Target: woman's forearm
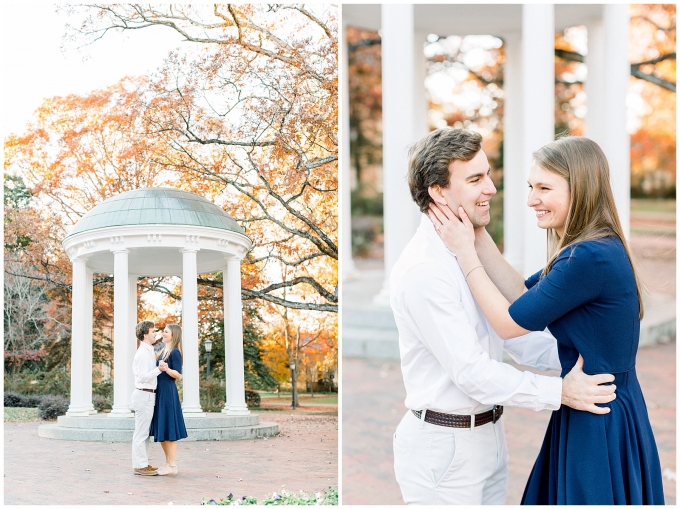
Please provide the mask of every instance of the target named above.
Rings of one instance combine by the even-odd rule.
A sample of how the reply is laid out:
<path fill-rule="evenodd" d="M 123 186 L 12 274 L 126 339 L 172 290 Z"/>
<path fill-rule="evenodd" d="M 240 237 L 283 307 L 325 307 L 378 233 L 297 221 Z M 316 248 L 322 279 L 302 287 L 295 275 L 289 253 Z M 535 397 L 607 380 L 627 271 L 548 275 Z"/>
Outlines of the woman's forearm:
<path fill-rule="evenodd" d="M 170 376 L 175 379 L 180 379 L 182 374 L 177 371 L 169 368 L 167 368 L 165 372 Z"/>
<path fill-rule="evenodd" d="M 496 333 L 503 339 L 509 339 L 526 334 L 530 332 L 517 324 L 512 318 L 509 313 L 510 302 L 499 290 L 486 272 L 486 268 L 474 268 L 482 263 L 478 256 L 469 256 L 458 260 L 460 264 L 475 300 Z"/>
<path fill-rule="evenodd" d="M 483 265 L 488 276 L 507 301 L 511 303 L 521 296 L 526 290 L 524 277 L 507 262 L 499 250 L 491 237 L 484 228 L 475 232 L 475 247 L 480 261 Z"/>

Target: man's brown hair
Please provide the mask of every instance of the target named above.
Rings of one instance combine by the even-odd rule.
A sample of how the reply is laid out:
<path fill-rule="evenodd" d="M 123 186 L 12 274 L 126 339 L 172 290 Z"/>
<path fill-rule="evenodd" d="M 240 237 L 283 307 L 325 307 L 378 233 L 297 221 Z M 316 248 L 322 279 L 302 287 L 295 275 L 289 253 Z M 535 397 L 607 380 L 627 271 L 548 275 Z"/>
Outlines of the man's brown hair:
<path fill-rule="evenodd" d="M 429 186 L 438 186 L 442 188 L 448 188 L 450 179 L 449 165 L 455 160 L 468 161 L 474 158 L 481 148 L 482 137 L 478 133 L 464 129 L 456 129 L 447 127 L 435 130 L 411 146 L 408 153 L 409 157 L 408 182 L 411 194 L 413 199 L 423 213 L 427 213 L 429 205 L 432 201 L 428 191 Z"/>
<path fill-rule="evenodd" d="M 144 337 L 148 333 L 150 329 L 154 328 L 154 322 L 146 320 L 137 324 L 136 329 L 136 337 L 139 341 L 143 341 Z"/>

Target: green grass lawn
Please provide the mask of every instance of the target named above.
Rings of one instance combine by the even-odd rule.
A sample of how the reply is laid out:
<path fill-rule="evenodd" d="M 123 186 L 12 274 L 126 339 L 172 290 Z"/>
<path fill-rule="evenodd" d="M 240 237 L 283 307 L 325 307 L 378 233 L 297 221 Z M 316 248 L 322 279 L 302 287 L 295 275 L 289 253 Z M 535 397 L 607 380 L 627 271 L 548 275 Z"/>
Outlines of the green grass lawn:
<path fill-rule="evenodd" d="M 303 394 L 298 394 L 298 402 L 305 405 L 320 404 L 338 404 L 338 397 L 336 393 L 328 394 L 329 393 L 315 394 L 313 398 L 310 394 L 305 393 Z M 264 397 L 261 395 L 264 404 L 270 403 L 271 404 L 289 404 L 291 400 L 291 394 L 282 394 L 280 398 L 273 396 Z"/>
<path fill-rule="evenodd" d="M 649 212 L 666 213 L 674 216 L 676 211 L 676 200 L 641 199 L 631 199 L 631 213 L 640 212 Z"/>
<path fill-rule="evenodd" d="M 14 407 L 10 408 L 4 407 L 4 422 L 23 422 L 34 421 L 39 420 L 37 408 L 30 408 Z"/>

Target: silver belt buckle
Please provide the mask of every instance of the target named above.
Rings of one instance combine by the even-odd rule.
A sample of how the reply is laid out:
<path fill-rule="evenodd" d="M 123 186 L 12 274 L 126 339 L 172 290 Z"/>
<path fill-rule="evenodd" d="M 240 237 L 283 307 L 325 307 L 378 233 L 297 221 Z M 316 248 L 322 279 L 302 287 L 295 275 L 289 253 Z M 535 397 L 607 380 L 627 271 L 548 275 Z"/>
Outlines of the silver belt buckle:
<path fill-rule="evenodd" d="M 496 410 L 497 412 L 497 405 L 494 405 L 492 409 L 492 422 L 494 425 L 497 419 Z"/>

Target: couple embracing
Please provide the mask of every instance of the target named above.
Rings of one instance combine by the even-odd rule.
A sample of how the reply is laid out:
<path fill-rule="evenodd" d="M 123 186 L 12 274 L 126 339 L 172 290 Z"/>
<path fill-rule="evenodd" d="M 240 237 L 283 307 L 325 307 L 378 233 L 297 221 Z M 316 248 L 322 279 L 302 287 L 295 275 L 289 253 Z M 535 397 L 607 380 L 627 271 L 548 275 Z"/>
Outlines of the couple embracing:
<path fill-rule="evenodd" d="M 597 143 L 582 137 L 562 138 L 534 152 L 527 205 L 535 210 L 538 227 L 548 231 L 548 259 L 545 268 L 525 280 L 502 256 L 484 227 L 489 223 L 490 200 L 496 192 L 479 134 L 463 129 L 444 128 L 433 132 L 410 148 L 408 179 L 411 195 L 423 214 L 420 226 L 391 272 L 391 304 L 399 332 L 400 355 L 408 410 L 394 434 L 394 470 L 405 502 L 417 504 L 504 504 L 507 489 L 508 457 L 502 417 L 505 406 L 553 411 L 539 455 L 528 480 L 521 503 L 527 504 L 664 504 L 660 460 L 634 366 L 643 311 L 641 284 L 633 266 L 612 194 L 607 160 Z M 542 370 L 559 369 L 560 378 L 519 371 L 501 361 L 503 348 L 519 363 Z"/>
<path fill-rule="evenodd" d="M 175 380 L 181 379 L 182 367 L 182 328 L 175 324 L 167 324 L 162 333 L 163 347 L 156 356 L 153 345 L 157 342 L 155 335 L 159 332 L 151 321 L 142 321 L 136 327 L 136 338 L 140 342 L 133 362 L 133 370 L 135 387 L 131 397 L 131 406 L 135 413 L 135 429 L 132 442 L 132 457 L 134 474 L 147 476 L 164 475 L 175 475 L 179 472 L 176 463 L 177 449 L 177 440 L 188 437 Z M 160 441 L 167 462 L 160 468 L 149 465 L 148 458 L 149 436 L 154 436 L 155 443 Z"/>

